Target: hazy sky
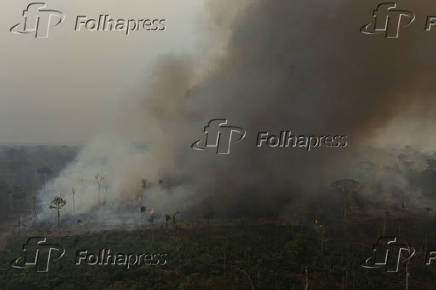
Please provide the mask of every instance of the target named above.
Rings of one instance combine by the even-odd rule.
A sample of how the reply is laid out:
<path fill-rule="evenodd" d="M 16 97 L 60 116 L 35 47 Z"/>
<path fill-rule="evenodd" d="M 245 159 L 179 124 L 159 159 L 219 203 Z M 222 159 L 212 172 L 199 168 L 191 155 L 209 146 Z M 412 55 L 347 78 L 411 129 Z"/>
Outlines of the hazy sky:
<path fill-rule="evenodd" d="M 117 119 L 124 106 L 135 106 L 135 96 L 145 91 L 144 86 L 153 75 L 153 64 L 158 58 L 166 55 L 191 54 L 197 57 L 218 45 L 217 31 L 211 32 L 211 16 L 222 25 L 228 15 L 235 11 L 234 6 L 245 1 L 236 1 L 230 10 L 225 3 L 229 1 L 185 0 L 181 1 L 167 0 L 130 0 L 122 2 L 118 0 L 92 1 L 47 1 L 48 8 L 62 10 L 67 18 L 61 25 L 51 29 L 49 39 L 35 39 L 30 35 L 19 36 L 9 32 L 10 27 L 22 21 L 22 12 L 28 5 L 28 1 L 14 0 L 3 7 L 0 19 L 0 36 L 2 40 L 0 50 L 0 143 L 56 143 L 60 144 L 85 143 L 93 136 L 100 133 L 108 127 L 121 126 L 116 130 L 123 130 L 126 123 Z M 120 32 L 73 32 L 75 17 L 81 15 L 97 18 L 101 14 L 108 14 L 114 18 L 166 18 L 167 29 L 162 32 L 152 32 L 140 31 L 127 36 Z M 436 138 L 431 133 L 434 126 L 433 116 L 426 120 L 413 123 L 411 119 L 401 114 L 389 124 L 387 129 L 382 132 L 379 144 L 395 145 L 406 140 L 408 144 L 433 148 L 436 143 Z M 436 5 L 428 1 L 419 6 L 409 1 L 403 6 L 415 11 L 419 17 L 415 24 L 401 40 L 388 42 L 402 45 L 392 45 L 392 51 L 400 51 L 407 36 L 416 36 L 420 43 L 411 51 L 415 56 L 418 70 L 433 66 L 428 63 L 427 52 L 432 49 L 431 43 L 435 38 L 434 34 L 416 33 L 424 23 L 426 15 L 436 11 Z M 351 12 L 353 21 L 340 29 L 357 27 L 369 19 L 374 4 L 368 3 Z M 334 5 L 329 8 L 332 16 L 339 12 Z M 352 47 L 352 42 L 346 41 L 341 49 Z M 213 5 L 214 15 L 210 14 L 207 5 Z M 383 38 L 372 44 L 384 44 Z M 365 39 L 367 45 L 371 40 Z M 353 37 L 361 36 L 357 33 Z"/>
<path fill-rule="evenodd" d="M 201 20 L 204 16 L 204 0 L 173 1 L 169 0 L 139 0 L 119 1 L 115 0 L 95 1 L 47 1 L 48 8 L 63 11 L 67 19 L 59 26 L 51 29 L 49 39 L 35 39 L 29 35 L 16 35 L 9 32 L 11 26 L 22 21 L 22 12 L 29 2 L 13 0 L 3 7 L 0 19 L 0 36 L 2 40 L 0 48 L 0 143 L 83 143 L 98 132 L 108 120 L 113 120 L 117 110 L 135 92 L 150 75 L 151 66 L 156 57 L 170 53 L 189 53 L 199 46 L 198 33 L 201 29 Z M 97 18 L 99 14 L 108 14 L 115 18 L 166 18 L 167 29 L 162 32 L 151 32 L 141 31 L 127 36 L 120 32 L 73 32 L 75 17 L 81 15 Z"/>

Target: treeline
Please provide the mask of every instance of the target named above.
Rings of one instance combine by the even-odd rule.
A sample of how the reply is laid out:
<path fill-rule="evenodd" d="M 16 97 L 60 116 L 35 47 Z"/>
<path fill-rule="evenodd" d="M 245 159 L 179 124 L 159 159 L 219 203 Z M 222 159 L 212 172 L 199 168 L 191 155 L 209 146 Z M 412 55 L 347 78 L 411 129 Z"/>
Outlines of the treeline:
<path fill-rule="evenodd" d="M 0 225 L 5 222 L 15 218 L 21 214 L 35 211 L 35 207 L 37 202 L 36 197 L 37 192 L 42 188 L 45 182 L 57 174 L 70 162 L 74 159 L 79 149 L 78 147 L 70 146 L 51 146 L 45 145 L 29 146 L 8 146 L 4 145 L 0 147 Z"/>

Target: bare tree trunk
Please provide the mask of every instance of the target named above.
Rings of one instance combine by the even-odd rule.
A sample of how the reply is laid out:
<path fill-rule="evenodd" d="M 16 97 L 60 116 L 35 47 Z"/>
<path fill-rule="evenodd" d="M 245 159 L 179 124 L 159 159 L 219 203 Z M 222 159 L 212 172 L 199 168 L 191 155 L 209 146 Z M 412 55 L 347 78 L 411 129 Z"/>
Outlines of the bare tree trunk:
<path fill-rule="evenodd" d="M 72 200 L 73 214 L 75 214 L 75 190 L 73 187 L 72 192 Z"/>
<path fill-rule="evenodd" d="M 342 290 L 345 290 L 346 289 L 347 279 L 347 271 L 346 269 L 343 277 L 342 286 Z"/>
<path fill-rule="evenodd" d="M 60 224 L 60 210 L 58 207 L 57 214 L 57 225 L 59 228 Z"/>
<path fill-rule="evenodd" d="M 305 286 L 304 290 L 308 290 L 309 288 L 309 279 L 308 272 L 308 268 L 306 265 L 305 270 Z"/>

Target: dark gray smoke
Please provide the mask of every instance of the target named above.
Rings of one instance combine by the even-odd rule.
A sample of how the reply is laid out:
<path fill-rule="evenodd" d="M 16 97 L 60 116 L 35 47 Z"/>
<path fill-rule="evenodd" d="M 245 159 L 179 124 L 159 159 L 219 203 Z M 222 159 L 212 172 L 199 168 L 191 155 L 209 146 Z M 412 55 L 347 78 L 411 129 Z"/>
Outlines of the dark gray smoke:
<path fill-rule="evenodd" d="M 371 20 L 371 14 L 377 3 L 352 3 L 344 1 L 277 1 L 255 0 L 240 9 L 233 20 L 229 39 L 225 40 L 225 53 L 212 62 L 201 62 L 193 56 L 167 56 L 157 63 L 151 80 L 139 100 L 140 109 L 128 112 L 126 125 L 134 122 L 136 126 L 129 138 L 122 137 L 124 143 L 140 142 L 146 144 L 145 151 L 118 150 L 116 156 L 110 156 L 114 150 L 108 146 L 101 149 L 98 140 L 89 146 L 76 164 L 83 171 L 95 172 L 91 164 L 96 155 L 108 161 L 101 164 L 101 171 L 107 171 L 111 181 L 108 198 L 113 200 L 127 198 L 139 190 L 141 177 L 147 179 L 151 185 L 144 190 L 144 202 L 162 211 L 174 212 L 180 209 L 195 215 L 211 212 L 224 216 L 270 216 L 287 212 L 292 204 L 336 179 L 346 177 L 355 161 L 357 152 L 385 129 L 391 120 L 400 117 L 415 119 L 433 116 L 430 107 L 434 104 L 432 93 L 436 88 L 431 76 L 436 70 L 436 55 L 433 50 L 436 38 L 433 34 L 423 32 L 426 13 L 433 8 L 436 14 L 436 5 L 426 1 L 417 4 L 405 2 L 400 4 L 422 17 L 415 25 L 404 29 L 397 40 L 360 34 L 359 28 Z M 277 134 L 282 130 L 292 130 L 295 134 L 316 135 L 349 135 L 349 146 L 343 150 L 322 149 L 309 152 L 301 149 L 278 149 L 256 148 L 257 132 L 266 130 Z M 248 131 L 246 140 L 233 146 L 229 156 L 218 156 L 211 152 L 198 152 L 190 149 L 191 143 L 201 137 L 203 128 L 213 118 L 224 118 Z M 73 182 L 67 172 L 65 183 Z M 54 186 L 62 183 L 60 178 Z"/>

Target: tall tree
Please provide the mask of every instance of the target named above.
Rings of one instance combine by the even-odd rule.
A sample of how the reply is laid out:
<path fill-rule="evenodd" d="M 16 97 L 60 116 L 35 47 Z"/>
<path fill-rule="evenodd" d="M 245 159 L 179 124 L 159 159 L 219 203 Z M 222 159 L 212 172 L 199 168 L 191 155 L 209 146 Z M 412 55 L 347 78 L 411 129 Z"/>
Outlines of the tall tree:
<path fill-rule="evenodd" d="M 76 190 L 73 186 L 72 189 L 72 203 L 73 215 L 75 212 L 75 196 Z"/>
<path fill-rule="evenodd" d="M 66 205 L 66 200 L 62 199 L 60 196 L 56 196 L 51 202 L 50 205 L 50 209 L 53 209 L 57 211 L 57 222 L 58 228 L 60 225 L 60 212 L 62 208 Z"/>

